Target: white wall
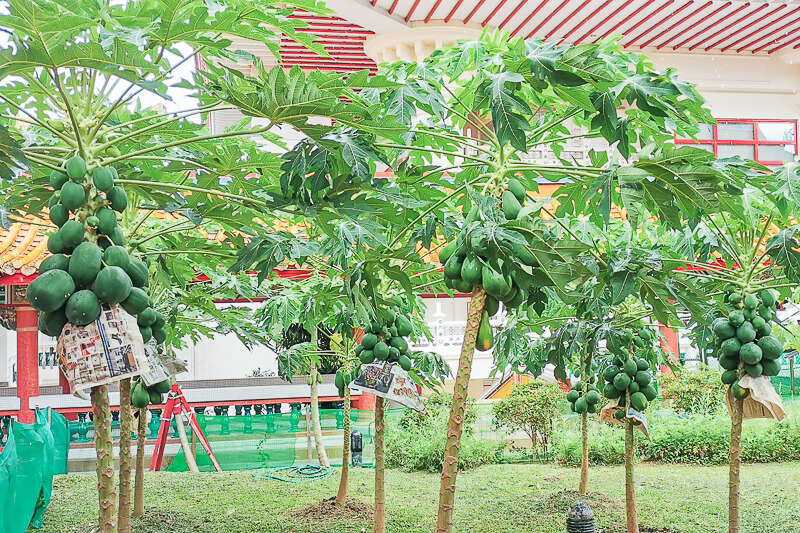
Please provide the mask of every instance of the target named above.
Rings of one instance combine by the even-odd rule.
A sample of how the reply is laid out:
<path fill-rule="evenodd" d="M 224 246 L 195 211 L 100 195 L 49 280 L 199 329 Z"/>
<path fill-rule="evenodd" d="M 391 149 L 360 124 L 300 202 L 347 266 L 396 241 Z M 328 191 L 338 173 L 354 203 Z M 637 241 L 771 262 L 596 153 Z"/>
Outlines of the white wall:
<path fill-rule="evenodd" d="M 176 356 L 189 362 L 189 371 L 177 377 L 182 380 L 207 379 L 227 379 L 244 378 L 260 367 L 261 371 L 271 371 L 277 374 L 277 356 L 273 351 L 264 346 L 256 346 L 249 350 L 233 333 L 211 339 L 205 339 L 178 352 Z"/>
<path fill-rule="evenodd" d="M 658 69 L 674 67 L 682 78 L 698 85 L 698 90 L 706 99 L 715 118 L 740 119 L 800 119 L 800 96 L 797 91 L 800 74 L 797 58 L 790 55 L 763 56 L 671 53 L 661 53 L 654 50 L 645 50 L 644 53 L 650 57 Z"/>

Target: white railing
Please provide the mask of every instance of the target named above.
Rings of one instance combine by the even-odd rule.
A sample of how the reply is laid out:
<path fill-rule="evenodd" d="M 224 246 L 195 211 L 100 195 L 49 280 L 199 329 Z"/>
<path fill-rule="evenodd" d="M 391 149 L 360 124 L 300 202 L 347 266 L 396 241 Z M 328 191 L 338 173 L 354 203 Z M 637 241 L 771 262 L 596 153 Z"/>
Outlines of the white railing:
<path fill-rule="evenodd" d="M 414 343 L 415 348 L 422 350 L 448 346 L 461 346 L 464 336 L 466 328 L 466 321 L 460 321 L 436 320 L 428 322 L 428 326 L 433 336 L 433 340 L 429 341 L 423 337 Z M 499 316 L 490 320 L 490 323 L 495 330 L 503 326 L 507 320 L 505 316 Z"/>

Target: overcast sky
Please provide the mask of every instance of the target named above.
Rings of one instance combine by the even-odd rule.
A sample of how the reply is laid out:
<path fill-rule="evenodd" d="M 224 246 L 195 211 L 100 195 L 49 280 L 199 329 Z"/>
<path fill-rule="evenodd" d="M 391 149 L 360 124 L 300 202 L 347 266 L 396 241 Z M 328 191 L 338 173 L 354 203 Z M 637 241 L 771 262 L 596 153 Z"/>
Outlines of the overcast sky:
<path fill-rule="evenodd" d="M 191 97 L 192 90 L 182 88 L 172 87 L 166 92 L 172 101 L 168 101 L 159 96 L 146 91 L 142 92 L 130 106 L 135 106 L 138 101 L 142 107 L 150 107 L 161 103 L 170 111 L 190 110 L 197 105 L 196 100 Z M 195 60 L 189 59 L 175 70 L 170 78 L 169 85 L 192 79 L 196 69 Z M 168 53 L 165 56 L 173 66 L 183 57 L 191 53 L 191 48 L 187 45 L 182 45 L 177 48 L 180 55 Z M 1 30 L 0 35 L 0 48 L 6 48 L 12 46 L 9 39 L 8 30 Z M 0 26 L 2 26 L 2 17 L 9 14 L 8 4 L 5 0 L 0 0 Z M 124 81 L 119 83 L 111 96 L 118 96 L 130 85 Z M 0 83 L 4 84 L 14 81 L 19 81 L 19 78 L 10 77 L 5 80 L 0 81 Z M 198 121 L 198 117 L 192 117 L 191 120 Z"/>

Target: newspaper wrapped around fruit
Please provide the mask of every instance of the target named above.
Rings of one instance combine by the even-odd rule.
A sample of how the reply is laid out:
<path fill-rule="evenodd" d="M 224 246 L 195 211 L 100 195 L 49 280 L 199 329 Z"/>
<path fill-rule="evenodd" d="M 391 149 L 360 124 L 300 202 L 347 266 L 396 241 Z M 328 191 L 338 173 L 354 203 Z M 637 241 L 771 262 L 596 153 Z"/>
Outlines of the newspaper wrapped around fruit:
<path fill-rule="evenodd" d="M 69 382 L 73 393 L 99 385 L 120 381 L 122 379 L 137 376 L 150 370 L 141 334 L 138 327 L 136 318 L 128 313 L 119 305 L 103 305 L 99 318 L 86 325 L 79 327 L 67 322 L 58 338 L 57 351 L 59 366 Z"/>

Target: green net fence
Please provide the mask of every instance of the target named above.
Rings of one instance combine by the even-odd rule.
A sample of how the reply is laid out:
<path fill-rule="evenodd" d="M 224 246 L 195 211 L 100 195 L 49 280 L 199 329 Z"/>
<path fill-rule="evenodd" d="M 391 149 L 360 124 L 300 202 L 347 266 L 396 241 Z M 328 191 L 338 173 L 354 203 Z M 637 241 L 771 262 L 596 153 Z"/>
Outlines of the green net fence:
<path fill-rule="evenodd" d="M 49 503 L 54 475 L 66 473 L 69 447 L 69 436 L 66 419 L 60 414 L 49 409 L 37 412 L 35 424 L 14 423 L 11 427 L 6 445 L 0 454 L 0 529 L 5 533 L 23 533 L 31 526 L 38 528 L 42 526 L 43 515 Z"/>
<path fill-rule="evenodd" d="M 308 464 L 308 444 L 305 415 L 299 411 L 271 414 L 228 416 L 198 415 L 198 423 L 206 436 L 217 460 L 223 470 L 238 470 L 289 466 L 297 464 Z M 332 466 L 341 466 L 344 422 L 344 409 L 321 409 L 320 414 L 325 448 Z M 372 465 L 374 458 L 374 412 L 370 410 L 354 410 L 350 411 L 351 431 L 361 431 L 363 439 L 363 464 Z M 213 471 L 213 465 L 200 444 L 190 437 L 200 471 Z M 168 467 L 169 471 L 188 471 L 183 451 L 179 451 Z M 406 409 L 389 409 L 385 415 L 387 419 L 399 419 Z M 316 449 L 312 440 L 312 462 L 317 461 Z M 173 422 L 170 436 L 178 436 Z"/>

